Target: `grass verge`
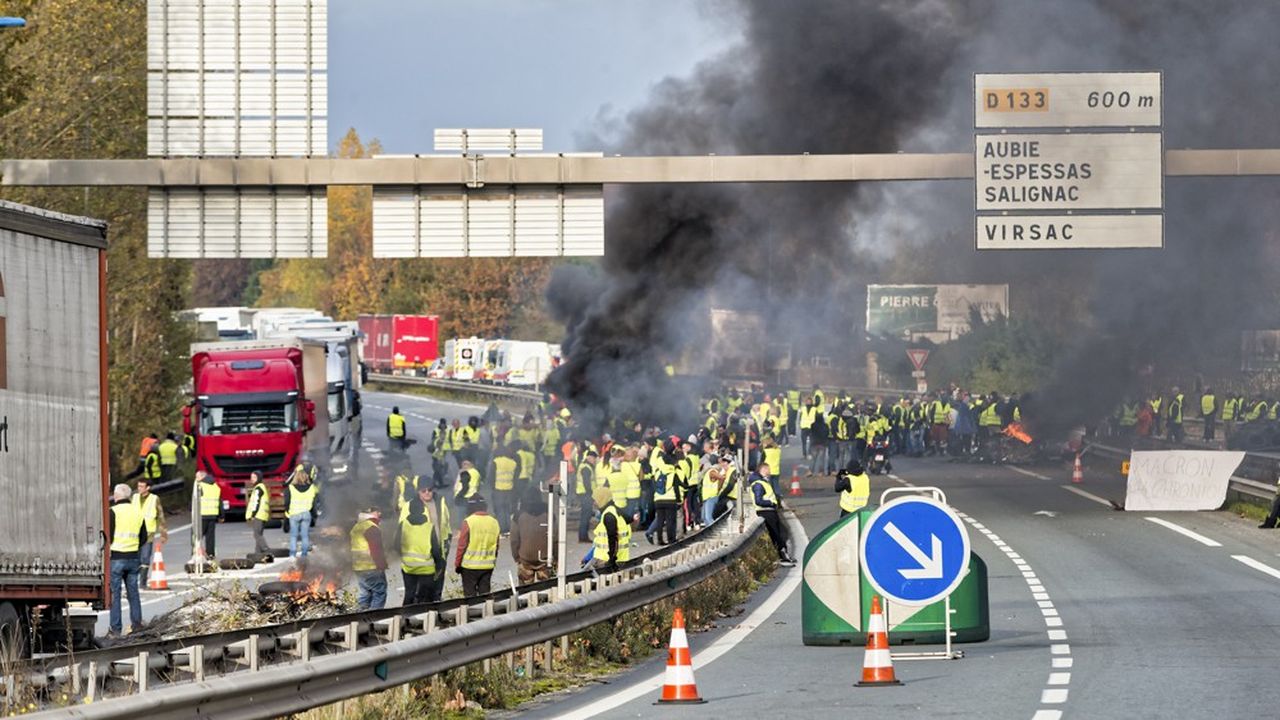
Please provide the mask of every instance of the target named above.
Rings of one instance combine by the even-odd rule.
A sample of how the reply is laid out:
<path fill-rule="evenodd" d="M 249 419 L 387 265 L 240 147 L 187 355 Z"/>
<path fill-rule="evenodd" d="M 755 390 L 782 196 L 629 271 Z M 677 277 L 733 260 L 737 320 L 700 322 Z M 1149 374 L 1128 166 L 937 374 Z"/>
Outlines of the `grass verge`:
<path fill-rule="evenodd" d="M 516 399 L 509 399 L 491 395 L 450 390 L 427 386 L 372 381 L 365 387 L 366 391 L 392 394 L 415 395 L 443 401 L 472 404 L 486 408 L 493 402 L 499 408 L 515 414 L 522 415 L 536 407 L 534 400 Z"/>
<path fill-rule="evenodd" d="M 1266 518 L 1269 513 L 1269 507 L 1258 503 L 1243 501 L 1235 501 L 1228 505 L 1227 510 L 1232 513 L 1247 519 L 1260 522 Z"/>
<path fill-rule="evenodd" d="M 492 660 L 489 672 L 477 663 L 382 693 L 356 698 L 296 715 L 294 720 L 394 720 L 484 718 L 487 710 L 510 710 L 542 694 L 567 689 L 619 671 L 665 648 L 669 636 L 672 613 L 676 607 L 683 608 L 689 632 L 710 630 L 722 618 L 737 614 L 746 598 L 771 576 L 776 566 L 776 555 L 766 536 L 761 536 L 741 558 L 707 580 L 668 598 L 592 626 L 570 636 L 568 657 L 562 656 L 558 642 L 553 644 L 553 672 L 544 672 L 542 647 L 535 648 L 536 677 L 525 666 L 525 653 L 517 653 L 509 666 L 501 656 Z"/>

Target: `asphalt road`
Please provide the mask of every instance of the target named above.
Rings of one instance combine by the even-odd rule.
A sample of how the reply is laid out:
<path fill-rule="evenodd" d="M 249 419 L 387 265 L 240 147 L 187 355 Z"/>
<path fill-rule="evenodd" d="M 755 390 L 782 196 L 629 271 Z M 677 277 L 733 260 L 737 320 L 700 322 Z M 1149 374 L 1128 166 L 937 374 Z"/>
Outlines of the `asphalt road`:
<path fill-rule="evenodd" d="M 521 717 L 848 717 L 855 713 L 878 718 L 958 717 L 969 718 L 1246 718 L 1278 716 L 1268 689 L 1280 656 L 1280 561 L 1277 535 L 1227 513 L 1125 513 L 1111 509 L 1108 498 L 1123 502 L 1123 481 L 1113 463 L 1085 467 L 1085 483 L 1072 486 L 1068 465 L 1021 468 L 954 463 L 937 459 L 897 460 L 894 477 L 873 478 L 873 502 L 885 488 L 910 484 L 942 487 L 952 506 L 969 518 L 973 549 L 988 563 L 992 636 L 989 642 L 959 646 L 967 653 L 961 660 L 894 663 L 902 687 L 855 688 L 863 658 L 863 649 L 806 647 L 801 643 L 799 569 L 786 571 L 751 598 L 742 615 L 690 638 L 697 687 L 708 704 L 696 707 L 654 707 L 666 655 L 658 655 L 630 671 L 581 691 L 548 697 L 522 709 Z M 805 481 L 805 496 L 790 503 L 808 536 L 814 536 L 839 514 L 828 481 Z"/>
<path fill-rule="evenodd" d="M 322 489 L 330 516 L 322 519 L 311 530 L 311 542 L 322 551 L 325 544 L 346 544 L 350 522 L 344 520 L 357 508 L 377 502 L 385 503 L 391 491 L 382 487 L 396 474 L 392 463 L 388 461 L 385 424 L 392 407 L 398 405 L 407 420 L 409 437 L 421 440 L 408 448 L 412 472 L 429 476 L 432 467 L 429 449 L 431 433 L 440 418 L 466 420 L 469 416 L 483 413 L 484 407 L 435 399 L 423 396 L 368 392 L 363 394 L 364 434 L 360 476 L 356 482 Z M 191 557 L 191 536 L 189 516 L 169 514 L 169 541 L 163 549 L 170 589 L 166 591 L 141 591 L 144 623 L 204 594 L 215 593 L 234 581 L 253 588 L 259 583 L 276 579 L 287 563 L 285 559 L 242 571 L 222 571 L 207 577 L 189 577 L 182 568 Z M 242 557 L 254 549 L 250 527 L 238 520 L 229 520 L 219 525 L 216 534 L 218 558 Z M 492 582 L 495 589 L 509 586 L 516 567 L 504 539 Z M 398 564 L 389 569 L 389 605 L 399 604 L 403 590 Z M 577 543 L 575 518 L 570 518 L 569 557 L 582 557 L 588 547 Z M 288 536 L 280 528 L 266 530 L 267 541 L 274 547 L 288 547 Z M 169 511 L 189 502 L 172 493 L 163 499 Z M 107 611 L 98 612 L 97 634 L 107 633 Z M 445 593 L 461 587 L 456 576 L 449 571 Z M 393 525 L 387 524 L 385 534 L 390 540 Z M 127 604 L 124 612 L 126 631 L 128 627 Z M 454 518 L 455 529 L 462 520 Z"/>

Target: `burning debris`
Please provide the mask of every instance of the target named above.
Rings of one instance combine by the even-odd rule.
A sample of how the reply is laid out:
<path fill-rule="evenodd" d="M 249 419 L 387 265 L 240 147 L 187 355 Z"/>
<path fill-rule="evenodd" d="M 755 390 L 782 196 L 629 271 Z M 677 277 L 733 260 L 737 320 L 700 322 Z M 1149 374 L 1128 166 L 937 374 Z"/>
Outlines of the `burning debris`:
<path fill-rule="evenodd" d="M 1021 424 L 1016 422 L 1008 425 L 1002 432 L 1007 436 L 1028 445 L 1032 444 L 1034 438 L 1028 433 L 1025 430 Z"/>

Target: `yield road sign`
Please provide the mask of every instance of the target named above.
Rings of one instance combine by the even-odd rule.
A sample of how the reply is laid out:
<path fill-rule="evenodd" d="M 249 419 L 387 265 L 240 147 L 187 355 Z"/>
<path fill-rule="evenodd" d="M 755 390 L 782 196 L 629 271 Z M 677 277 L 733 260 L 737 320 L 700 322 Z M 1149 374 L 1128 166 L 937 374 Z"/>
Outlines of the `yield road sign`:
<path fill-rule="evenodd" d="M 929 355 L 930 350 L 919 348 L 907 349 L 907 354 L 916 371 L 921 371 Z"/>
<path fill-rule="evenodd" d="M 928 605 L 946 596 L 960 584 L 969 561 L 970 541 L 963 523 L 948 506 L 937 500 L 926 497 L 903 497 L 885 504 L 869 518 L 860 543 L 859 553 L 861 564 L 872 587 L 887 599 L 908 606 Z"/>

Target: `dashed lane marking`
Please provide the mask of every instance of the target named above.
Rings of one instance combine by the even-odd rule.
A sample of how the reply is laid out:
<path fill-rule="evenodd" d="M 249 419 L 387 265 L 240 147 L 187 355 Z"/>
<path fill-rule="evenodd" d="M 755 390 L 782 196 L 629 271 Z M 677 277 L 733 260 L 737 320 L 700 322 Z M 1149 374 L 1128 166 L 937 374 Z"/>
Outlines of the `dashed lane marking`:
<path fill-rule="evenodd" d="M 1240 555 L 1232 555 L 1231 557 L 1247 566 L 1257 570 L 1280 580 L 1280 570 L 1279 570 L 1254 559 L 1248 556 Z"/>
<path fill-rule="evenodd" d="M 1006 465 L 1007 468 L 1024 475 L 1045 481 L 1052 481 L 1052 478 L 1045 475 L 1024 469 L 1017 466 L 1010 465 Z"/>
<path fill-rule="evenodd" d="M 1046 635 L 1050 642 L 1051 669 L 1041 696 L 1041 705 L 1061 705 L 1067 701 L 1071 673 L 1062 671 L 1073 667 L 1073 660 L 1066 630 L 1062 629 L 1063 621 L 1039 578 L 1026 560 L 989 528 L 963 512 L 956 511 L 957 516 L 983 535 L 1013 563 L 1028 586 L 1046 625 Z M 1060 709 L 1042 707 L 1034 713 L 1032 720 L 1060 720 L 1063 714 Z M 912 483 L 890 473 L 889 478 L 907 487 L 915 487 Z M 1013 467 L 1013 469 L 1047 480 L 1048 478 Z M 1279 578 L 1280 571 L 1274 571 Z"/>
<path fill-rule="evenodd" d="M 1103 505 L 1109 508 L 1112 507 L 1111 501 L 1071 485 L 1060 485 L 1061 488 L 1099 504 Z"/>
<path fill-rule="evenodd" d="M 1221 543 L 1169 521 L 1160 518 L 1148 516 L 1144 519 L 1169 529 L 1193 540 L 1209 547 L 1222 547 Z"/>

